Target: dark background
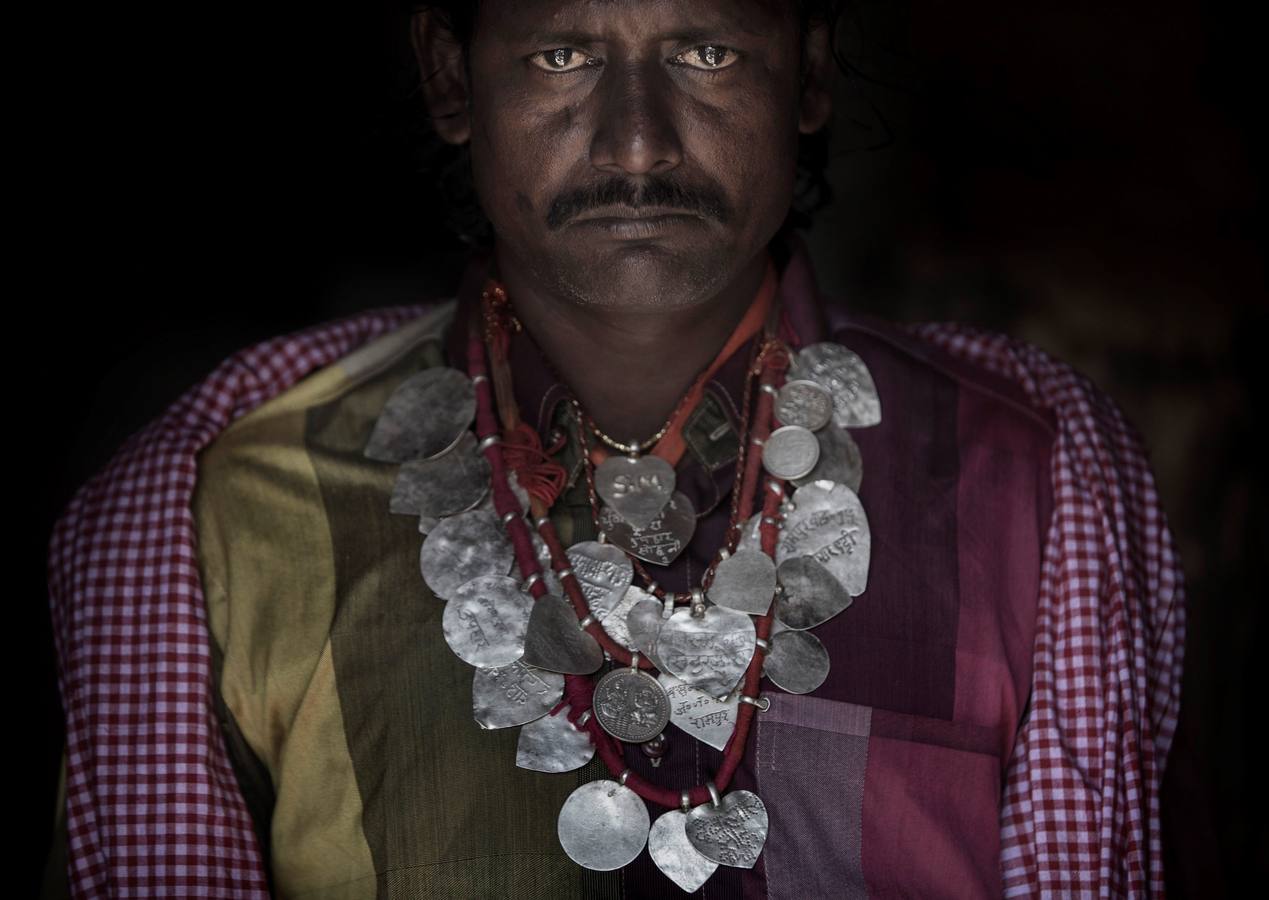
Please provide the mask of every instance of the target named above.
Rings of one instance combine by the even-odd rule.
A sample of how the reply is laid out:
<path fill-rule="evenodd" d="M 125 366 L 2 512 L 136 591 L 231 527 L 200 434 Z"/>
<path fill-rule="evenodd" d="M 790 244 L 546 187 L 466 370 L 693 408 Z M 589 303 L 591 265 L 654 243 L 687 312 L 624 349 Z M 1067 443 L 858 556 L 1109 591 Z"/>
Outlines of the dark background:
<path fill-rule="evenodd" d="M 1252 367 L 1266 339 L 1262 95 L 1255 87 L 1259 31 L 1235 4 L 1125 0 L 1120 3 L 865 1 L 842 29 L 843 48 L 861 75 L 839 85 L 831 176 L 838 198 L 808 236 L 824 285 L 864 309 L 904 321 L 957 318 L 1024 337 L 1075 364 L 1118 400 L 1146 437 L 1188 578 L 1189 626 L 1182 720 L 1164 788 L 1168 875 L 1175 896 L 1217 896 L 1266 871 L 1269 840 L 1260 810 L 1267 776 L 1252 765 L 1250 718 L 1264 711 L 1264 678 L 1253 671 L 1253 651 L 1265 623 L 1252 562 L 1266 555 L 1264 455 L 1253 435 Z M 103 464 L 115 447 L 227 354 L 247 343 L 355 310 L 443 295 L 453 286 L 463 247 L 444 231 L 433 174 L 420 169 L 418 116 L 399 18 L 386 0 L 334 6 L 127 4 L 60 21 L 44 70 L 55 89 L 45 108 L 48 121 L 32 234 L 51 236 L 49 257 L 36 256 L 42 288 L 15 300 L 33 316 L 13 332 L 37 342 L 18 383 L 20 421 L 32 422 L 44 478 L 37 486 L 38 529 L 29 532 L 17 632 L 21 723 L 32 723 L 31 772 L 18 791 L 34 879 L 42 865 L 52 818 L 61 735 L 41 561 L 52 522 L 75 488 Z"/>

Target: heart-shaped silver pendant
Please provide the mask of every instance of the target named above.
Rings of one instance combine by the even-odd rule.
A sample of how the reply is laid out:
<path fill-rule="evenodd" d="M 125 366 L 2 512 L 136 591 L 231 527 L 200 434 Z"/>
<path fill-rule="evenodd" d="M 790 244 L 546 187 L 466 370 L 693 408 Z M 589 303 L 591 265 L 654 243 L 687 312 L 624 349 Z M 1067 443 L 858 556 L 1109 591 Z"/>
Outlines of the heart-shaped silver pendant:
<path fill-rule="evenodd" d="M 665 689 L 670 701 L 670 722 L 681 730 L 704 743 L 718 750 L 723 750 L 734 732 L 737 720 L 739 700 L 735 691 L 726 699 L 716 699 L 664 672 L 657 678 Z"/>
<path fill-rule="evenodd" d="M 603 653 L 597 641 L 580 627 L 576 614 L 571 604 L 562 598 L 548 593 L 534 601 L 525 638 L 522 660 L 527 664 L 550 671 L 568 674 L 591 674 L 603 664 Z"/>
<path fill-rule="evenodd" d="M 793 479 L 794 484 L 799 487 L 812 482 L 826 480 L 846 485 L 858 494 L 862 480 L 863 458 L 858 446 L 847 430 L 834 424 L 815 433 L 821 449 L 818 461 L 809 474 L 803 478 Z"/>
<path fill-rule="evenodd" d="M 778 567 L 778 576 L 782 589 L 775 611 L 777 619 L 793 629 L 803 630 L 815 627 L 830 619 L 850 606 L 854 599 L 830 572 L 809 556 L 798 556 L 786 560 Z"/>
<path fill-rule="evenodd" d="M 714 577 L 707 594 L 710 601 L 720 606 L 753 615 L 764 615 L 771 605 L 776 584 L 776 570 L 772 559 L 759 550 L 739 549 L 736 553 L 721 561 L 715 571 Z"/>
<path fill-rule="evenodd" d="M 675 471 L 669 463 L 659 457 L 650 455 L 636 458 L 615 455 L 607 458 L 595 469 L 594 477 L 596 491 L 606 504 L 635 529 L 645 528 L 661 514 L 673 494 L 676 481 Z"/>
<path fill-rule="evenodd" d="M 682 492 L 675 492 L 661 514 L 645 528 L 635 529 L 611 508 L 606 506 L 600 508 L 599 524 L 608 541 L 644 561 L 664 566 L 673 562 L 688 545 L 696 526 L 695 511 L 689 499 Z"/>
<path fill-rule="evenodd" d="M 567 549 L 566 553 L 578 585 L 587 601 L 590 612 L 601 622 L 623 598 L 633 579 L 633 567 L 628 557 L 619 547 L 594 541 L 586 541 L 575 544 Z"/>
<path fill-rule="evenodd" d="M 764 675 L 780 688 L 792 694 L 807 694 L 817 689 L 827 677 L 830 666 L 829 654 L 817 637 L 808 631 L 786 630 L 770 637 L 770 649 L 764 661 Z"/>
<path fill-rule="evenodd" d="M 516 765 L 527 770 L 555 773 L 573 771 L 587 764 L 594 756 L 595 748 L 586 731 L 578 728 L 568 720 L 569 706 L 565 705 L 562 709 L 553 715 L 545 715 L 523 726 L 518 739 Z"/>
<path fill-rule="evenodd" d="M 531 667 L 518 660 L 506 666 L 476 669 L 473 679 L 472 692 L 473 714 L 478 725 L 485 729 L 496 729 L 526 724 L 545 715 L 559 703 L 563 696 L 564 676 Z"/>
<path fill-rule="evenodd" d="M 626 616 L 626 630 L 630 638 L 630 649 L 636 650 L 651 660 L 661 669 L 656 652 L 656 642 L 665 620 L 663 616 L 664 608 L 663 604 L 651 595 L 636 586 L 631 586 L 627 592 L 627 597 L 634 596 L 634 601 Z"/>
<path fill-rule="evenodd" d="M 401 383 L 389 398 L 375 425 L 370 439 L 364 451 L 365 456 L 378 461 L 398 463 L 435 456 L 445 451 L 465 432 L 475 416 L 476 402 L 474 387 L 466 374 L 451 368 L 433 367 L 414 374 Z"/>
<path fill-rule="evenodd" d="M 671 674 L 715 698 L 725 698 L 738 683 L 753 657 L 756 636 L 753 623 L 748 615 L 716 606 L 709 606 L 700 618 L 693 617 L 688 608 L 679 609 L 664 623 L 657 641 L 657 654 Z"/>
<path fill-rule="evenodd" d="M 406 462 L 400 467 L 390 500 L 390 511 L 395 514 L 410 514 L 433 518 L 449 516 L 476 506 L 488 494 L 491 474 L 488 461 L 476 452 L 476 438 L 466 430 L 452 449 L 434 458 Z"/>
<path fill-rule="evenodd" d="M 754 793 L 742 789 L 725 794 L 718 803 L 706 803 L 688 812 L 685 830 L 689 840 L 698 852 L 717 863 L 742 868 L 752 868 L 762 851 L 768 832 L 768 814 L 760 798 Z"/>
<path fill-rule="evenodd" d="M 878 424 L 881 420 L 881 411 L 878 393 L 868 368 L 856 353 L 838 344 L 826 342 L 804 347 L 793 359 L 789 374 L 792 379 L 809 379 L 827 389 L 832 396 L 834 409 L 833 419 L 841 427 L 864 427 Z"/>
<path fill-rule="evenodd" d="M 685 830 L 687 815 L 680 810 L 670 810 L 659 817 L 652 825 L 648 839 L 648 848 L 650 856 L 661 872 L 686 892 L 691 893 L 700 888 L 717 869 L 718 864 L 700 854 L 687 838 Z"/>
<path fill-rule="evenodd" d="M 857 495 L 847 486 L 830 482 L 814 482 L 798 489 L 792 498 L 795 508 L 786 515 L 777 550 L 776 559 L 777 565 L 797 556 L 810 556 L 830 572 L 852 596 L 859 596 L 866 588 L 870 556 L 871 538 L 867 518 Z"/>

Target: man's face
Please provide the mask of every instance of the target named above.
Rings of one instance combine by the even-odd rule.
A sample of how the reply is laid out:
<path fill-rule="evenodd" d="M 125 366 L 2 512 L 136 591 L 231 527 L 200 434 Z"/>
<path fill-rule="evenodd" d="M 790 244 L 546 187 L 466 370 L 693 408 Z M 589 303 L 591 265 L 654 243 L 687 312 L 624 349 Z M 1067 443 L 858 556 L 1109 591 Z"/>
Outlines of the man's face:
<path fill-rule="evenodd" d="M 793 3 L 756 0 L 484 0 L 469 51 L 471 154 L 477 193 L 495 231 L 498 263 L 532 280 L 536 288 L 577 303 L 633 310 L 693 306 L 723 291 L 762 250 L 783 222 L 792 198 L 799 130 L 810 130 L 800 103 L 800 33 Z"/>

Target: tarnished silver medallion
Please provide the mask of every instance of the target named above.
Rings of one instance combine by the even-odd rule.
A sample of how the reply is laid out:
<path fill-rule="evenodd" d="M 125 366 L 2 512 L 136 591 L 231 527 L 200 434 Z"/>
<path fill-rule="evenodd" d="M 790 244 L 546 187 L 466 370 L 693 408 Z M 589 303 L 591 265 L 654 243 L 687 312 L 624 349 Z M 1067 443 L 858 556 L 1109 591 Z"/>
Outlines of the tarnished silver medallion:
<path fill-rule="evenodd" d="M 808 631 L 786 630 L 770 638 L 770 649 L 764 662 L 764 675 L 785 691 L 795 694 L 807 694 L 818 688 L 827 677 L 830 665 L 828 653 L 817 637 Z"/>
<path fill-rule="evenodd" d="M 857 493 L 862 482 L 863 460 L 858 446 L 846 429 L 831 425 L 815 433 L 820 445 L 820 458 L 813 470 L 805 477 L 793 480 L 798 487 L 814 481 L 825 480 L 846 485 Z"/>
<path fill-rule="evenodd" d="M 389 398 L 375 425 L 364 453 L 368 458 L 384 462 L 403 463 L 410 460 L 432 457 L 446 450 L 464 433 L 474 419 L 476 408 L 475 390 L 467 375 L 453 368 L 433 367 L 416 373 L 401 383 Z"/>
<path fill-rule="evenodd" d="M 628 557 L 619 547 L 594 541 L 576 543 L 567 549 L 566 554 L 579 586 L 587 601 L 590 611 L 601 622 L 623 598 L 633 579 L 633 567 Z"/>
<path fill-rule="evenodd" d="M 707 593 L 710 601 L 720 606 L 754 615 L 765 615 L 771 604 L 776 584 L 776 570 L 772 559 L 760 551 L 739 548 L 736 553 L 721 561 L 715 571 L 714 579 Z"/>
<path fill-rule="evenodd" d="M 637 857 L 647 842 L 650 818 L 643 800 L 633 791 L 615 781 L 599 780 L 580 786 L 566 800 L 560 812 L 557 829 L 562 848 L 573 861 L 586 868 L 597 871 L 611 871 L 625 866 Z"/>
<path fill-rule="evenodd" d="M 739 700 L 735 691 L 726 699 L 715 699 L 667 673 L 662 673 L 658 678 L 670 699 L 670 722 L 681 730 L 700 741 L 720 751 L 724 749 L 736 726 Z"/>
<path fill-rule="evenodd" d="M 756 637 L 753 622 L 747 614 L 711 605 L 700 618 L 693 617 L 688 608 L 678 609 L 663 625 L 656 644 L 659 657 L 671 674 L 713 697 L 726 697 L 737 684 L 752 659 Z"/>
<path fill-rule="evenodd" d="M 544 716 L 559 703 L 563 695 L 564 679 L 562 675 L 530 667 L 518 660 L 506 666 L 476 669 L 473 679 L 473 715 L 479 726 L 485 729 L 495 729 L 522 725 Z"/>
<path fill-rule="evenodd" d="M 435 458 L 405 462 L 400 468 L 390 501 L 390 511 L 396 514 L 411 514 L 433 518 L 448 516 L 476 507 L 489 491 L 491 474 L 489 462 L 476 452 L 476 438 L 468 430 L 452 448 Z"/>
<path fill-rule="evenodd" d="M 634 743 L 641 743 L 652 739 L 663 732 L 670 719 L 669 699 L 655 677 L 633 668 L 626 667 L 612 670 L 600 679 L 594 689 L 593 712 L 603 728 L 619 740 Z"/>
<path fill-rule="evenodd" d="M 599 524 L 608 541 L 644 561 L 660 565 L 669 565 L 686 547 L 696 527 L 695 511 L 689 499 L 682 492 L 675 492 L 661 514 L 646 527 L 636 530 L 610 507 L 605 506 L 600 509 Z"/>
<path fill-rule="evenodd" d="M 744 868 L 752 868 L 760 855 L 768 833 L 768 814 L 760 798 L 754 793 L 742 789 L 725 794 L 718 804 L 706 803 L 688 812 L 685 829 L 690 843 L 704 856 L 720 864 Z"/>
<path fill-rule="evenodd" d="M 787 425 L 773 431 L 762 448 L 762 460 L 764 468 L 773 476 L 787 480 L 791 480 L 805 476 L 813 469 L 819 458 L 820 446 L 814 434 L 803 426 Z"/>
<path fill-rule="evenodd" d="M 603 664 L 603 653 L 596 639 L 579 627 L 579 622 L 575 611 L 569 602 L 554 594 L 545 594 L 533 603 L 523 650 L 523 661 L 527 664 L 551 671 L 569 674 L 591 674 Z"/>
<path fill-rule="evenodd" d="M 778 577 L 783 590 L 775 610 L 776 618 L 792 629 L 803 630 L 816 627 L 851 606 L 853 598 L 830 572 L 809 556 L 787 558 L 778 568 Z"/>
<path fill-rule="evenodd" d="M 687 838 L 685 828 L 688 815 L 680 810 L 670 810 L 659 817 L 652 825 L 648 839 L 649 855 L 660 870 L 664 874 L 684 891 L 690 893 L 699 889 L 717 869 L 718 864 L 699 853 Z"/>
<path fill-rule="evenodd" d="M 817 431 L 822 428 L 833 418 L 833 403 L 831 395 L 825 388 L 813 381 L 806 380 L 787 381 L 780 389 L 775 400 L 774 412 L 781 425 L 797 425 L 812 431 Z"/>
<path fill-rule="evenodd" d="M 792 498 L 795 508 L 787 514 L 777 549 L 776 561 L 778 565 L 793 557 L 810 556 L 832 573 L 852 596 L 859 596 L 866 588 L 871 546 L 871 536 L 864 510 L 856 494 L 844 485 L 827 482 L 814 482 L 798 489 Z"/>
<path fill-rule="evenodd" d="M 628 590 L 627 596 L 634 595 L 635 600 L 626 616 L 626 628 L 631 644 L 630 649 L 636 650 L 651 660 L 659 669 L 664 667 L 660 665 L 656 650 L 656 641 L 664 621 L 663 614 L 663 604 L 637 586 L 631 586 Z"/>
<path fill-rule="evenodd" d="M 811 380 L 826 388 L 832 396 L 834 409 L 833 419 L 840 427 L 861 427 L 875 425 L 881 421 L 881 411 L 879 399 L 873 379 L 865 364 L 857 354 L 838 344 L 823 342 L 805 347 L 794 357 L 790 370 L 791 378 Z"/>
<path fill-rule="evenodd" d="M 674 469 L 667 461 L 653 455 L 636 458 L 614 455 L 604 460 L 595 470 L 594 475 L 596 491 L 606 504 L 635 529 L 645 528 L 660 515 L 673 494 L 676 481 Z"/>
<path fill-rule="evenodd" d="M 461 585 L 477 577 L 495 575 L 505 576 L 510 570 L 514 557 L 514 549 L 502 525 L 492 513 L 484 510 L 474 510 L 443 519 L 429 532 L 420 549 L 420 565 L 424 582 L 439 598 L 450 599 Z"/>
<path fill-rule="evenodd" d="M 593 757 L 595 748 L 586 732 L 574 726 L 568 719 L 569 706 L 565 705 L 560 711 L 553 715 L 548 714 L 524 725 L 518 738 L 516 765 L 527 770 L 555 773 L 573 771 L 587 764 Z"/>
<path fill-rule="evenodd" d="M 442 629 L 446 642 L 460 659 L 476 667 L 495 667 L 507 665 L 519 659 L 524 651 L 526 633 L 533 605 L 533 598 L 522 591 L 515 580 L 504 576 L 482 576 L 465 583 L 456 590 L 446 605 L 442 617 Z"/>

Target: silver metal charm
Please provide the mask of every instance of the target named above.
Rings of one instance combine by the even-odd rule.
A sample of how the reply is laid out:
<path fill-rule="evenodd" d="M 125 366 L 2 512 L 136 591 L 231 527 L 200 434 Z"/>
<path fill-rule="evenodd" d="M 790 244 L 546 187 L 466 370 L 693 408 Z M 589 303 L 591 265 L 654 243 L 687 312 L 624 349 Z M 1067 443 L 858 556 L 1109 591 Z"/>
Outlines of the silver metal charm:
<path fill-rule="evenodd" d="M 862 482 L 863 462 L 859 447 L 846 429 L 832 425 L 815 433 L 820 445 L 820 457 L 814 469 L 803 478 L 793 480 L 795 485 L 799 487 L 814 481 L 826 480 L 845 485 L 857 493 Z"/>
<path fill-rule="evenodd" d="M 633 567 L 628 557 L 619 547 L 594 541 L 576 543 L 567 549 L 566 553 L 575 577 L 591 611 L 601 622 L 624 597 L 633 580 Z"/>
<path fill-rule="evenodd" d="M 811 380 L 826 388 L 833 397 L 834 420 L 840 427 L 864 427 L 878 424 L 881 420 L 880 402 L 872 376 L 859 356 L 841 345 L 825 342 L 804 347 L 794 358 L 790 370 L 790 378 Z"/>
<path fill-rule="evenodd" d="M 803 630 L 815 627 L 827 621 L 850 606 L 853 598 L 833 575 L 809 555 L 787 558 L 778 568 L 778 577 L 783 590 L 775 610 L 776 618 L 793 629 Z"/>
<path fill-rule="evenodd" d="M 771 647 L 764 663 L 764 675 L 779 687 L 792 694 L 807 694 L 817 689 L 827 677 L 830 664 L 828 653 L 817 637 L 808 631 L 787 630 L 771 637 Z"/>
<path fill-rule="evenodd" d="M 420 551 L 420 565 L 424 582 L 439 598 L 450 599 L 461 585 L 477 577 L 508 574 L 514 559 L 514 549 L 502 525 L 492 513 L 475 509 L 444 519 L 427 534 Z"/>
<path fill-rule="evenodd" d="M 791 480 L 804 477 L 812 471 L 819 459 L 820 445 L 814 434 L 806 428 L 795 425 L 787 425 L 775 430 L 768 439 L 762 451 L 763 466 L 774 477 L 786 480 Z"/>
<path fill-rule="evenodd" d="M 601 678 L 595 686 L 592 708 L 597 719 L 603 728 L 619 740 L 631 743 L 642 743 L 656 737 L 664 730 L 670 719 L 670 706 L 668 697 L 656 678 L 635 668 L 627 667 L 612 670 Z"/>
<path fill-rule="evenodd" d="M 610 507 L 601 507 L 599 521 L 600 527 L 608 541 L 644 561 L 660 565 L 669 565 L 686 547 L 696 527 L 696 513 L 690 501 L 682 492 L 675 492 L 661 514 L 645 528 L 636 530 Z"/>
<path fill-rule="evenodd" d="M 491 473 L 489 462 L 475 452 L 475 436 L 466 430 L 453 448 L 434 458 L 406 462 L 400 468 L 390 501 L 390 512 L 397 514 L 411 514 L 435 518 L 452 515 L 475 507 L 489 492 Z"/>
<path fill-rule="evenodd" d="M 637 857 L 647 842 L 650 820 L 644 801 L 632 790 L 614 781 L 600 780 L 580 786 L 565 801 L 559 815 L 557 830 L 561 845 L 568 856 L 579 865 L 595 871 L 611 871 L 625 866 Z"/>
<path fill-rule="evenodd" d="M 660 816 L 652 825 L 648 839 L 649 855 L 660 870 L 664 874 L 684 891 L 690 893 L 699 889 L 716 871 L 718 864 L 699 853 L 688 839 L 685 830 L 688 815 L 680 810 L 672 810 Z"/>
<path fill-rule="evenodd" d="M 496 729 L 526 724 L 545 715 L 559 703 L 563 695 L 564 679 L 562 675 L 533 668 L 518 660 L 506 666 L 476 669 L 473 679 L 473 715 L 478 725 L 485 729 Z"/>
<path fill-rule="evenodd" d="M 591 674 L 603 664 L 603 652 L 595 638 L 581 628 L 572 605 L 561 597 L 551 594 L 546 594 L 533 602 L 523 649 L 523 661 L 528 664 L 551 671 L 569 674 Z"/>
<path fill-rule="evenodd" d="M 685 829 L 689 840 L 698 852 L 717 863 L 742 868 L 752 868 L 760 855 L 768 833 L 768 814 L 760 798 L 752 792 L 739 790 L 726 794 L 716 803 L 708 803 L 697 807 L 688 813 Z"/>
<path fill-rule="evenodd" d="M 655 519 L 659 517 L 673 494 L 676 481 L 675 471 L 669 463 L 654 455 L 635 458 L 613 455 L 606 459 L 596 467 L 594 475 L 596 491 L 606 504 L 635 529 L 645 528 Z"/>
<path fill-rule="evenodd" d="M 364 451 L 365 456 L 378 461 L 398 463 L 435 456 L 445 451 L 464 433 L 474 419 L 476 408 L 475 390 L 467 375 L 453 368 L 433 367 L 416 373 L 401 383 L 389 398 L 375 425 L 370 439 Z"/>
<path fill-rule="evenodd" d="M 595 748 L 587 733 L 569 721 L 568 716 L 570 707 L 566 705 L 554 715 L 545 715 L 523 726 L 518 739 L 516 763 L 518 767 L 529 770 L 553 773 L 573 771 L 587 764 L 594 756 Z"/>
<path fill-rule="evenodd" d="M 740 679 L 752 659 L 756 637 L 753 622 L 747 614 L 711 605 L 700 618 L 694 617 L 688 609 L 677 610 L 663 625 L 657 643 L 658 654 L 670 673 L 712 697 L 721 698 L 728 696 Z"/>
<path fill-rule="evenodd" d="M 713 581 L 708 591 L 708 599 L 717 605 L 753 615 L 764 615 L 770 607 L 776 584 L 776 570 L 772 559 L 760 551 L 739 549 L 736 553 L 724 559 L 716 568 Z"/>
<path fill-rule="evenodd" d="M 463 584 L 446 604 L 442 617 L 442 629 L 446 641 L 457 657 L 474 666 L 487 668 L 507 665 L 519 659 L 524 651 L 525 639 L 534 600 L 522 592 L 516 580 L 503 576 L 481 576 Z"/>
<path fill-rule="evenodd" d="M 817 431 L 825 426 L 833 417 L 833 401 L 829 392 L 816 382 L 808 380 L 792 380 L 786 382 L 779 390 L 775 401 L 774 412 L 781 424 L 801 426 L 811 431 Z"/>
<path fill-rule="evenodd" d="M 629 650 L 637 650 L 628 628 L 628 616 L 633 607 L 646 595 L 640 589 L 630 586 L 617 604 L 605 615 L 599 618 L 600 624 L 608 635 L 619 644 Z"/>
<path fill-rule="evenodd" d="M 734 731 L 737 720 L 738 700 L 735 692 L 726 699 L 716 699 L 664 672 L 658 678 L 670 700 L 670 722 L 694 738 L 718 750 L 723 750 Z"/>
<path fill-rule="evenodd" d="M 656 644 L 664 619 L 664 607 L 660 602 L 637 586 L 631 586 L 627 592 L 627 597 L 634 596 L 634 602 L 626 615 L 626 630 L 629 636 L 631 649 L 636 650 L 651 660 L 659 669 L 663 669 L 656 651 Z"/>
<path fill-rule="evenodd" d="M 794 509 L 787 514 L 777 549 L 776 560 L 778 565 L 793 557 L 810 556 L 832 573 L 852 596 L 859 596 L 866 588 L 871 546 L 871 537 L 867 519 L 857 495 L 846 486 L 829 482 L 814 482 L 798 489 L 793 496 Z"/>

